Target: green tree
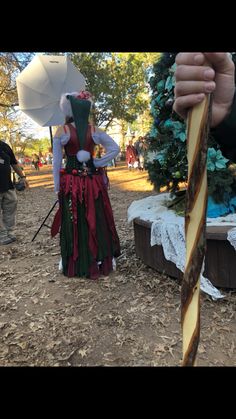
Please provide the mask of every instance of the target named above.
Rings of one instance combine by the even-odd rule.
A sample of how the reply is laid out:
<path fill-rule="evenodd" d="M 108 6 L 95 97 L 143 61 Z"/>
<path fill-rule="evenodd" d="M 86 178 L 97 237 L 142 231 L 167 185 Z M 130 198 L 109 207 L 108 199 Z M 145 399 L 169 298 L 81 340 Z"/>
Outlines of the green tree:
<path fill-rule="evenodd" d="M 24 148 L 24 154 L 31 157 L 35 154 L 39 155 L 43 155 L 47 153 L 50 149 L 50 145 L 51 146 L 49 138 L 46 137 L 44 138 L 39 139 L 35 138 L 28 138 L 24 143 L 25 147 Z"/>
<path fill-rule="evenodd" d="M 33 53 L 0 53 L 0 112 L 4 108 L 10 108 L 18 104 L 18 101 L 16 85 L 16 76 L 26 67 L 33 57 Z"/>
<path fill-rule="evenodd" d="M 95 111 L 95 121 L 98 126 L 104 124 L 106 129 L 114 119 L 121 120 L 131 123 L 141 114 L 148 109 L 149 103 L 148 70 L 153 62 L 157 57 L 159 53 L 73 53 L 70 57 L 73 62 L 85 76 L 87 81 L 87 88 L 92 92 L 96 106 Z"/>
<path fill-rule="evenodd" d="M 95 123 L 99 126 L 106 128 L 115 120 L 121 121 L 123 136 L 127 129 L 127 124 L 134 123 L 134 127 L 144 129 L 149 126 L 149 110 L 150 106 L 148 76 L 151 70 L 153 63 L 158 57 L 160 53 L 133 53 L 69 53 L 67 54 L 85 76 L 87 80 L 87 88 L 93 93 L 96 106 L 94 110 Z M 15 109 L 18 101 L 15 78 L 32 59 L 34 53 L 1 53 L 0 58 L 0 112 L 5 114 L 10 110 Z M 24 130 L 17 122 L 17 118 L 10 111 L 8 125 L 5 117 L 0 119 L 0 131 L 6 132 L 11 123 L 13 131 L 17 130 L 19 135 L 24 136 Z M 10 135 L 13 141 L 14 135 Z M 52 54 L 62 54 L 53 52 Z"/>
<path fill-rule="evenodd" d="M 19 143 L 26 134 L 26 125 L 21 119 L 19 114 L 16 110 L 16 106 L 18 103 L 18 99 L 16 85 L 16 77 L 25 67 L 30 61 L 32 59 L 33 53 L 0 53 L 0 136 L 9 143 L 16 153 L 16 147 L 19 147 Z"/>
<path fill-rule="evenodd" d="M 174 76 L 176 53 L 163 53 L 160 59 L 153 67 L 153 75 L 150 79 L 150 85 L 152 89 L 151 111 L 153 119 L 153 123 L 150 133 L 148 159 L 146 165 L 149 174 L 149 178 L 158 192 L 161 187 L 166 186 L 168 191 L 175 194 L 179 188 L 180 182 L 186 182 L 188 169 L 186 151 L 186 124 L 172 109 L 175 79 Z M 208 191 L 211 196 L 217 203 L 225 201 L 226 197 L 235 196 L 236 190 L 236 185 L 235 178 L 232 174 L 232 162 L 222 156 L 221 151 L 212 134 L 208 138 L 208 154 L 207 159 L 208 181 Z M 235 62 L 235 54 L 233 54 L 233 59 Z"/>

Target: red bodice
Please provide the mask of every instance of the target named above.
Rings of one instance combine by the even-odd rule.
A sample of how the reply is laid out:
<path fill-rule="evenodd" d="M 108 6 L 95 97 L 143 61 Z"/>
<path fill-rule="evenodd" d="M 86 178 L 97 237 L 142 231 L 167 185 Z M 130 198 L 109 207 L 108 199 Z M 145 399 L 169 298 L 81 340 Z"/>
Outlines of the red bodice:
<path fill-rule="evenodd" d="M 67 156 L 69 156 L 76 155 L 79 150 L 81 150 L 81 148 L 76 128 L 71 124 L 66 125 L 69 127 L 70 133 L 70 139 L 66 145 L 65 146 L 65 151 Z M 92 133 L 93 127 L 90 125 L 88 125 L 86 136 L 85 145 L 83 149 L 84 150 L 90 152 L 91 155 L 93 155 L 95 144 L 92 137 Z"/>

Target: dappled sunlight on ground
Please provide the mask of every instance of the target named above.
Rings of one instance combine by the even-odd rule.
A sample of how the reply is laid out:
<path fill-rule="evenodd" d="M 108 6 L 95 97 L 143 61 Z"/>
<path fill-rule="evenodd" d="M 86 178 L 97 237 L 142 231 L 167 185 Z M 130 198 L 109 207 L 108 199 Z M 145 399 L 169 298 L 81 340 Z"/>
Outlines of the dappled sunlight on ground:
<path fill-rule="evenodd" d="M 129 170 L 124 162 L 118 162 L 116 167 L 108 167 L 107 172 L 110 182 L 117 187 L 122 190 L 133 191 L 140 191 L 144 192 L 153 191 L 153 186 L 148 180 L 148 171 Z M 25 171 L 30 188 L 41 187 L 49 188 L 53 188 L 53 181 L 52 166 L 45 165 L 38 171 L 31 167 L 25 167 L 24 171 Z"/>
<path fill-rule="evenodd" d="M 54 185 L 53 180 L 52 169 L 52 165 L 46 165 L 41 167 L 39 171 L 37 171 L 33 168 L 29 166 L 24 166 L 24 171 L 27 177 L 27 179 L 29 183 L 30 188 L 40 187 L 53 188 Z"/>
<path fill-rule="evenodd" d="M 122 190 L 133 191 L 140 191 L 144 192 L 153 191 L 153 186 L 148 180 L 148 171 L 140 171 L 136 169 L 129 170 L 124 162 L 119 162 L 115 168 L 108 168 L 108 176 L 113 185 Z"/>
<path fill-rule="evenodd" d="M 138 192 L 153 192 L 153 186 L 148 179 L 148 171 L 140 171 L 137 169 L 128 170 L 127 166 L 125 162 L 118 162 L 116 167 L 108 167 L 107 172 L 110 182 L 120 190 Z M 27 166 L 24 169 L 31 189 L 32 188 L 39 187 L 43 187 L 49 189 L 53 189 L 54 186 L 52 169 L 52 165 L 45 165 L 38 171 L 31 167 Z M 180 189 L 185 188 L 187 184 L 183 183 L 179 184 Z M 168 189 L 164 187 L 160 189 L 160 192 L 164 192 Z"/>
<path fill-rule="evenodd" d="M 39 180 L 40 181 L 30 180 L 29 178 L 29 182 L 30 188 L 39 187 L 39 186 L 48 187 L 53 187 L 54 184 L 53 183 L 52 179 L 47 178 L 41 181 Z"/>

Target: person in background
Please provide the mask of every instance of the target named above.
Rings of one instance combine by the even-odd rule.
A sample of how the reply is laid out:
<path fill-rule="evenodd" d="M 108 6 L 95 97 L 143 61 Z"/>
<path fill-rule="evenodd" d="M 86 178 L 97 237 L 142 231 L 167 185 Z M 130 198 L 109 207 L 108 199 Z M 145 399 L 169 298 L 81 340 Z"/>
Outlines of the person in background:
<path fill-rule="evenodd" d="M 136 149 L 138 157 L 139 163 L 139 170 L 143 171 L 144 169 L 144 162 L 145 152 L 147 148 L 144 137 L 140 136 L 138 139 L 138 140 L 134 145 Z"/>
<path fill-rule="evenodd" d="M 33 165 L 38 172 L 39 170 L 39 166 L 40 160 L 39 156 L 35 154 L 34 157 L 33 161 L 32 162 Z"/>
<path fill-rule="evenodd" d="M 21 180 L 25 185 L 25 188 L 29 186 L 25 176 L 22 169 L 18 163 L 12 149 L 9 145 L 4 142 L 0 140 L 0 245 L 6 245 L 11 243 L 15 241 L 16 237 L 12 233 L 15 225 L 15 221 L 17 208 L 17 195 L 13 183 L 11 179 L 11 168 L 13 168 L 14 172 L 19 176 Z"/>
<path fill-rule="evenodd" d="M 129 170 L 132 170 L 130 169 L 134 168 L 138 167 L 138 155 L 136 149 L 133 144 L 133 142 L 134 141 L 130 140 L 126 149 L 126 162 Z"/>
<path fill-rule="evenodd" d="M 104 174 L 104 168 L 110 160 L 114 158 L 119 152 L 119 147 L 112 138 L 89 123 L 89 118 L 92 100 L 90 92 L 82 91 L 62 95 L 60 103 L 61 109 L 65 116 L 65 125 L 58 128 L 53 140 L 53 170 L 55 190 L 59 198 L 59 209 L 54 218 L 51 231 L 53 237 L 60 231 L 61 262 L 63 275 L 70 277 L 84 277 L 96 279 L 103 275 L 107 276 L 115 267 L 115 257 L 120 256 L 120 243 L 116 229 Z M 105 150 L 105 154 L 99 158 L 93 157 L 95 145 L 101 145 Z M 61 168 L 63 153 L 64 149 L 66 156 L 66 163 L 65 168 Z"/>

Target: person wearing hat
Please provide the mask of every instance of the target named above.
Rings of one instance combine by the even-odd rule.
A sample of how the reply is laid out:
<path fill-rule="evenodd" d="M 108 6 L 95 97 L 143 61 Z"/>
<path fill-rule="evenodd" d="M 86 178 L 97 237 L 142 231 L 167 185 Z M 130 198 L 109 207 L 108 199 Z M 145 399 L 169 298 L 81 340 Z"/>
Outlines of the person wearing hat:
<path fill-rule="evenodd" d="M 53 139 L 53 164 L 54 188 L 59 198 L 59 208 L 54 219 L 51 230 L 52 238 L 60 231 L 60 239 L 62 271 L 65 276 L 72 277 L 84 277 L 96 279 L 103 275 L 107 276 L 112 271 L 115 264 L 115 257 L 120 256 L 120 243 L 116 229 L 111 206 L 107 190 L 107 185 L 104 168 L 110 160 L 116 157 L 120 149 L 113 139 L 104 132 L 94 127 L 89 121 L 92 100 L 89 92 L 81 91 L 61 95 L 60 106 L 65 116 L 66 124 L 58 128 Z M 95 145 L 102 145 L 106 152 L 101 158 L 93 158 Z M 62 168 L 63 151 L 65 152 L 66 158 L 65 168 Z"/>

